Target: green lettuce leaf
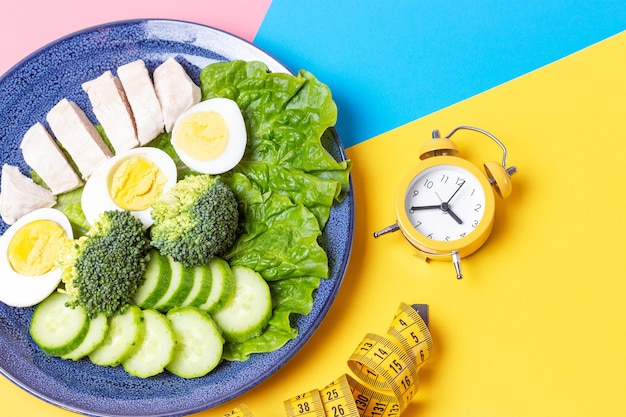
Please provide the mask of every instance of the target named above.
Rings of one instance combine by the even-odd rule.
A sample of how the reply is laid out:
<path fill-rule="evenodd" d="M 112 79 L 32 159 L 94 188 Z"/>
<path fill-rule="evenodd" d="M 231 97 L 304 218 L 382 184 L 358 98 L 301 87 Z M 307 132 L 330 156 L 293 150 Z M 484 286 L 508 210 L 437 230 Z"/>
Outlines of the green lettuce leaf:
<path fill-rule="evenodd" d="M 254 132 L 252 139 L 262 136 L 270 129 L 274 119 L 280 116 L 287 104 L 300 89 L 305 80 L 288 74 L 280 73 L 269 73 L 266 64 L 256 61 L 249 62 L 234 60 L 236 61 L 214 63 L 207 66 L 200 73 L 202 100 L 218 97 L 224 97 L 236 101 L 242 111 L 249 132 Z"/>
<path fill-rule="evenodd" d="M 215 97 L 226 97 L 236 101 L 242 111 L 248 132 L 248 144 L 244 160 L 277 165 L 289 169 L 298 169 L 304 171 L 347 170 L 346 162 L 337 162 L 321 143 L 322 135 L 337 122 L 337 108 L 328 86 L 320 82 L 309 72 L 301 70 L 297 76 L 281 73 L 270 73 L 265 64 L 256 62 L 232 61 L 210 64 L 201 71 L 200 76 L 203 100 Z"/>
<path fill-rule="evenodd" d="M 238 198 L 241 214 L 240 235 L 234 246 L 224 257 L 233 265 L 245 265 L 259 272 L 270 284 L 274 298 L 274 312 L 269 325 L 262 335 L 242 344 L 227 344 L 224 358 L 231 360 L 245 360 L 251 353 L 274 351 L 297 336 L 297 330 L 291 326 L 291 313 L 309 314 L 313 304 L 313 290 L 318 287 L 320 279 L 328 277 L 328 258 L 318 241 L 335 202 L 342 201 L 349 189 L 350 161 L 336 161 L 327 149 L 334 137 L 332 130 L 337 118 L 337 109 L 329 88 L 307 71 L 301 71 L 296 75 L 269 72 L 265 64 L 258 62 L 233 61 L 211 64 L 202 70 L 200 76 L 203 100 L 218 97 L 227 97 L 237 102 L 246 123 L 248 141 L 243 161 L 226 177 Z"/>
<path fill-rule="evenodd" d="M 242 216 L 241 234 L 235 244 L 223 257 L 232 265 L 239 265 L 251 268 L 258 272 L 268 281 L 307 276 L 328 277 L 328 257 L 317 241 L 322 232 L 317 219 L 310 210 L 301 204 L 292 202 L 287 196 L 272 192 L 261 193 L 249 179 L 245 180 L 243 174 L 238 174 L 228 182 L 237 184 L 233 188 L 238 200 L 246 205 L 239 205 L 245 211 Z M 259 197 L 263 201 L 251 204 L 242 197 L 251 195 L 257 202 Z"/>
<path fill-rule="evenodd" d="M 341 182 L 334 179 L 326 179 L 297 170 L 288 169 L 275 165 L 270 165 L 260 162 L 244 162 L 235 169 L 243 174 L 256 184 L 263 193 L 270 191 L 276 192 L 286 196 L 294 203 L 301 203 L 314 214 L 318 221 L 320 227 L 322 230 L 329 217 L 331 207 L 342 191 Z"/>
<path fill-rule="evenodd" d="M 90 227 L 82 210 L 81 200 L 83 188 L 82 186 L 74 190 L 57 195 L 57 201 L 54 207 L 65 214 L 70 222 L 74 233 L 74 238 L 84 235 Z"/>

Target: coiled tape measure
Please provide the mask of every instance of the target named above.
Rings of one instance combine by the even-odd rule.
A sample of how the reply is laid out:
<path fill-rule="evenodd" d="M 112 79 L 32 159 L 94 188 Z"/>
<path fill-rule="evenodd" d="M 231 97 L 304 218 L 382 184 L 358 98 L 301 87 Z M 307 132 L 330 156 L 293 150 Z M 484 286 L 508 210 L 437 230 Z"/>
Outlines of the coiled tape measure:
<path fill-rule="evenodd" d="M 283 402 L 287 417 L 397 417 L 404 411 L 418 390 L 418 371 L 430 357 L 433 351 L 432 337 L 428 328 L 428 306 L 422 304 L 408 305 L 401 302 L 385 336 L 367 333 L 348 360 L 347 365 L 357 378 L 344 374 L 322 389 L 313 389 Z M 223 417 L 255 417 L 244 403 Z"/>

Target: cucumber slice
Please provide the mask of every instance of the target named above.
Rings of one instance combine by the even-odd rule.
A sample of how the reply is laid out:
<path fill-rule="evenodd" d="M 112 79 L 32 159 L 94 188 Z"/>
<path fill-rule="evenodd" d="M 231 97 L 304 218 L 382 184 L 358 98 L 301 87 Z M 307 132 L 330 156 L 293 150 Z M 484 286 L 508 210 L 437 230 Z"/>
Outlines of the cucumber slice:
<path fill-rule="evenodd" d="M 137 351 L 122 363 L 125 370 L 131 375 L 143 378 L 147 378 L 162 373 L 166 365 L 171 361 L 176 343 L 174 337 L 170 322 L 164 315 L 155 310 L 148 309 L 143 311 L 145 326 L 145 335 Z"/>
<path fill-rule="evenodd" d="M 212 278 L 210 268 L 204 265 L 193 267 L 194 279 L 193 286 L 188 296 L 180 305 L 182 307 L 190 305 L 198 306 L 206 300 L 211 289 Z"/>
<path fill-rule="evenodd" d="M 214 369 L 220 362 L 222 358 L 224 340 L 218 327 L 207 313 L 193 306 L 171 309 L 167 315 L 172 325 L 174 336 L 177 342 L 172 360 L 167 364 L 166 369 L 174 374 L 184 378 L 193 378 L 205 375 Z"/>
<path fill-rule="evenodd" d="M 31 324 L 29 330 L 32 337 L 36 344 L 47 354 L 53 356 L 62 356 L 77 348 L 85 338 L 89 329 L 89 320 L 85 311 L 82 307 L 78 306 L 74 308 L 65 306 L 72 299 L 69 295 L 55 291 L 38 305 L 35 309 L 31 320 Z"/>
<path fill-rule="evenodd" d="M 104 313 L 100 313 L 94 318 L 89 320 L 89 328 L 86 337 L 78 347 L 70 352 L 62 356 L 63 359 L 68 359 L 76 361 L 88 355 L 89 354 L 104 341 L 108 330 L 108 319 Z"/>
<path fill-rule="evenodd" d="M 231 297 L 234 291 L 234 278 L 233 273 L 228 263 L 224 260 L 217 257 L 211 259 L 208 265 L 210 269 L 212 278 L 211 289 L 205 301 L 198 305 L 200 309 L 208 312 L 211 314 L 220 309 L 226 304 Z"/>
<path fill-rule="evenodd" d="M 152 251 L 149 263 L 144 274 L 144 280 L 134 297 L 135 304 L 144 309 L 151 308 L 164 296 L 168 289 L 171 279 L 171 269 L 169 261 L 167 257 L 163 256 L 157 251 Z"/>
<path fill-rule="evenodd" d="M 145 326 L 142 309 L 135 305 L 131 305 L 124 314 L 115 314 L 109 318 L 109 328 L 105 340 L 92 352 L 89 355 L 90 360 L 97 365 L 108 366 L 117 366 L 133 354 L 138 348 L 145 334 Z"/>
<path fill-rule="evenodd" d="M 234 294 L 223 308 L 213 314 L 213 318 L 222 331 L 226 341 L 239 343 L 261 334 L 271 317 L 272 313 L 272 301 L 269 286 L 260 274 L 249 268 L 241 266 L 233 266 L 232 271 L 234 276 L 235 286 Z"/>
<path fill-rule="evenodd" d="M 172 308 L 180 306 L 191 290 L 193 285 L 193 268 L 186 268 L 182 263 L 175 261 L 171 256 L 163 256 L 168 260 L 171 271 L 171 278 L 167 292 L 163 296 L 153 307 L 155 309 L 162 312 L 166 312 Z"/>

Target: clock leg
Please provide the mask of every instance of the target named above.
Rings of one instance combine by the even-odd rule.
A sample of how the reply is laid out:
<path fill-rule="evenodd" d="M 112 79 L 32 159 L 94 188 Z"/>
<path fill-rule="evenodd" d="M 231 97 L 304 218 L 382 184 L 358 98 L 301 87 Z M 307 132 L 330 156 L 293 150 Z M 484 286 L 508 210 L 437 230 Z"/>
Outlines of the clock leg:
<path fill-rule="evenodd" d="M 458 279 L 464 278 L 463 277 L 461 270 L 461 259 L 460 255 L 458 251 L 453 251 L 452 254 L 452 259 L 456 272 L 457 276 L 457 280 Z"/>
<path fill-rule="evenodd" d="M 381 230 L 373 233 L 374 237 L 377 238 L 382 235 L 389 233 L 395 232 L 395 231 L 399 230 L 399 226 L 397 223 L 391 224 L 393 225 L 388 226 Z"/>

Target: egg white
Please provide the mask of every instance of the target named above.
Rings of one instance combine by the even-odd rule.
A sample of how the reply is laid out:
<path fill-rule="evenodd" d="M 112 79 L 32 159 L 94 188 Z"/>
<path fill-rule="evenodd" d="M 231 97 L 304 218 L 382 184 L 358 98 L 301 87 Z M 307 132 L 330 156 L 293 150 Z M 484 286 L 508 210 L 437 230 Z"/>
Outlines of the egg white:
<path fill-rule="evenodd" d="M 37 220 L 50 220 L 62 227 L 68 238 L 73 239 L 73 233 L 71 225 L 67 217 L 61 212 L 52 208 L 42 208 L 34 211 L 22 217 L 8 229 L 0 238 L 0 301 L 10 306 L 17 307 L 27 307 L 35 305 L 50 295 L 59 285 L 61 278 L 61 270 L 56 268 L 46 273 L 36 277 L 23 275 L 15 271 L 11 266 L 8 259 L 8 248 L 11 240 L 17 231 L 27 224 Z"/>
<path fill-rule="evenodd" d="M 82 193 L 81 202 L 82 209 L 88 223 L 91 225 L 99 214 L 109 210 L 125 210 L 114 202 L 110 193 L 109 187 L 116 169 L 124 160 L 138 156 L 150 161 L 158 167 L 167 180 L 161 192 L 165 192 L 176 184 L 177 178 L 177 168 L 175 163 L 167 153 L 159 149 L 150 147 L 139 147 L 124 152 L 109 159 L 102 165 L 90 176 L 85 185 Z M 150 227 L 154 223 L 151 214 L 152 207 L 146 208 L 148 209 L 129 211 L 142 222 L 144 228 Z"/>
<path fill-rule="evenodd" d="M 172 131 L 172 138 L 171 142 L 181 161 L 191 169 L 200 173 L 217 175 L 228 171 L 235 167 L 242 159 L 246 148 L 247 138 L 246 126 L 241 111 L 236 103 L 232 100 L 225 98 L 214 98 L 197 103 L 185 111 L 177 118 Z M 229 136 L 226 147 L 221 154 L 211 160 L 205 161 L 197 159 L 194 155 L 187 153 L 178 146 L 177 142 L 178 132 L 181 121 L 193 114 L 199 112 L 207 112 L 212 111 L 218 113 L 223 119 L 227 127 Z"/>

